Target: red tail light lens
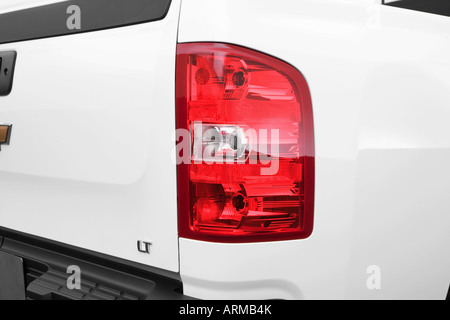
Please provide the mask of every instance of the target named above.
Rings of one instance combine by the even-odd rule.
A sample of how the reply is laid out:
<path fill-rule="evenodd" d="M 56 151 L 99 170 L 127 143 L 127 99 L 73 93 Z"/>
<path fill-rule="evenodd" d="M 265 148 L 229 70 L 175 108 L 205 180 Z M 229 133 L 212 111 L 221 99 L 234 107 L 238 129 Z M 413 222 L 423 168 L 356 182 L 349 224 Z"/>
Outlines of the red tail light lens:
<path fill-rule="evenodd" d="M 313 122 L 311 100 L 307 84 L 300 72 L 290 65 L 273 57 L 239 46 L 215 43 L 185 43 L 177 46 L 177 76 L 176 80 L 177 110 L 177 140 L 179 227 L 180 237 L 207 241 L 224 242 L 247 242 L 297 239 L 306 238 L 311 234 L 313 225 L 314 184 L 314 155 Z"/>

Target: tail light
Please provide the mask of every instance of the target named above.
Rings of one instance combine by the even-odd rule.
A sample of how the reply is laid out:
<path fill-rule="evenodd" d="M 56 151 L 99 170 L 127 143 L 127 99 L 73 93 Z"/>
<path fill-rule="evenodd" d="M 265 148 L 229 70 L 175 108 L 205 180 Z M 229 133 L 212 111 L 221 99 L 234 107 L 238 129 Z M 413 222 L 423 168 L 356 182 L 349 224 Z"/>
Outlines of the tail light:
<path fill-rule="evenodd" d="M 299 239 L 306 238 L 311 234 L 313 226 L 314 180 L 314 149 L 312 107 L 308 85 L 299 71 L 290 65 L 273 57 L 245 48 L 233 45 L 216 43 L 187 43 L 177 45 L 176 97 L 177 101 L 177 133 L 179 235 L 186 238 L 218 242 L 248 242 Z"/>

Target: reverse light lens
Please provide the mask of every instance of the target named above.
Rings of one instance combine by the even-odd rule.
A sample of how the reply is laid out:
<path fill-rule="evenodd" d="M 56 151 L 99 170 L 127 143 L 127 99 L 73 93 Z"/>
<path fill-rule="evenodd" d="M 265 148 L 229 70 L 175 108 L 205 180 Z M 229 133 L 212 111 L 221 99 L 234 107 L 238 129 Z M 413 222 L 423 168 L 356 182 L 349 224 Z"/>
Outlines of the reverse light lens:
<path fill-rule="evenodd" d="M 237 160 L 245 161 L 245 155 L 248 145 L 244 130 L 239 126 L 215 124 L 194 123 L 191 127 L 191 135 L 194 137 L 193 142 L 193 158 L 194 162 L 198 161 L 213 162 L 219 162 Z"/>
<path fill-rule="evenodd" d="M 233 45 L 214 43 L 185 43 L 177 46 L 177 128 L 189 131 L 189 141 L 177 141 L 187 145 L 188 161 L 178 166 L 179 235 L 183 238 L 221 242 L 245 242 L 299 239 L 305 238 L 311 235 L 313 224 L 314 184 L 314 143 L 311 99 L 307 83 L 299 71 L 287 63 L 259 52 Z"/>

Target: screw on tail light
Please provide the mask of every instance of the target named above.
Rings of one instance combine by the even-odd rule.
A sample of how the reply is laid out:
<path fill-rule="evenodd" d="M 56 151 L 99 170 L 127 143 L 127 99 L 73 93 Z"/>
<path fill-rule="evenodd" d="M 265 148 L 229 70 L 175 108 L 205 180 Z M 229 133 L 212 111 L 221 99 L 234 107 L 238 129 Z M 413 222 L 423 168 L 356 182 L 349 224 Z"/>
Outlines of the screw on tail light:
<path fill-rule="evenodd" d="M 236 243 L 302 239 L 310 236 L 313 228 L 314 186 L 314 143 L 312 105 L 308 85 L 300 72 L 285 62 L 265 54 L 235 45 L 216 43 L 186 43 L 177 45 L 176 97 L 177 117 L 177 129 L 190 133 L 177 141 L 187 146 L 188 161 L 177 165 L 178 182 L 179 237 L 206 241 Z"/>

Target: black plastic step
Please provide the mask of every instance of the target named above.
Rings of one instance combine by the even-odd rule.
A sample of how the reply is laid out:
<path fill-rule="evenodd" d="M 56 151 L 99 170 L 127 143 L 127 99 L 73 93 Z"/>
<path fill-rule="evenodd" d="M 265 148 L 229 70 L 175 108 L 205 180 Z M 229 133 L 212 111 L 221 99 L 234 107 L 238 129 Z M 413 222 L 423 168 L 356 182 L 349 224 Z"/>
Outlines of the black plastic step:
<path fill-rule="evenodd" d="M 0 240 L 0 252 L 5 252 L 14 255 L 23 259 L 23 265 L 26 290 L 26 298 L 32 300 L 177 300 L 191 299 L 182 294 L 182 284 L 175 274 L 171 277 L 149 271 L 129 262 L 123 263 L 117 258 L 109 259 L 102 255 L 69 246 L 27 236 L 22 234 L 4 230 L 0 228 L 0 239 L 3 235 L 3 244 Z M 76 266 L 80 268 L 81 287 L 77 289 L 69 289 L 68 280 L 72 273 L 67 271 L 69 266 Z"/>

